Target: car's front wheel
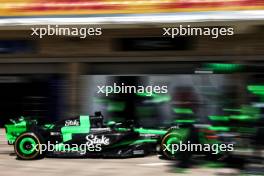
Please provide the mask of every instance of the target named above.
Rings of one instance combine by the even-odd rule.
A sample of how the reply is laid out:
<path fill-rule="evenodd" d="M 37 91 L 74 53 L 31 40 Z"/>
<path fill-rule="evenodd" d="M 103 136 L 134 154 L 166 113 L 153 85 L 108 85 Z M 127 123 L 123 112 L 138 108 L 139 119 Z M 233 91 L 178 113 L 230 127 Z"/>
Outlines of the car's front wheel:
<path fill-rule="evenodd" d="M 43 144 L 43 141 L 41 136 L 40 135 L 33 132 L 26 132 L 17 137 L 17 138 L 14 145 L 15 152 L 18 158 L 18 159 L 29 160 L 38 159 L 44 156 L 44 152 L 41 151 L 41 144 Z"/>

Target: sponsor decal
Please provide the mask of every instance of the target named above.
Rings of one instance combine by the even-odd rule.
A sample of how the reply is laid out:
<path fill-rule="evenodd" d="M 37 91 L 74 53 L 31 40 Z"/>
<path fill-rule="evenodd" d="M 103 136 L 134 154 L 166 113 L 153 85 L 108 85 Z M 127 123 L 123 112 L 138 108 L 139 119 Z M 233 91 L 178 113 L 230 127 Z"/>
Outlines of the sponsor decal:
<path fill-rule="evenodd" d="M 77 120 L 66 120 L 65 122 L 65 126 L 79 126 L 80 124 L 81 123 Z"/>
<path fill-rule="evenodd" d="M 98 144 L 103 145 L 109 145 L 110 143 L 110 139 L 106 137 L 103 135 L 99 137 L 96 135 L 90 134 L 92 135 L 87 135 L 86 137 L 87 143 L 85 144 L 90 145 L 94 145 Z"/>

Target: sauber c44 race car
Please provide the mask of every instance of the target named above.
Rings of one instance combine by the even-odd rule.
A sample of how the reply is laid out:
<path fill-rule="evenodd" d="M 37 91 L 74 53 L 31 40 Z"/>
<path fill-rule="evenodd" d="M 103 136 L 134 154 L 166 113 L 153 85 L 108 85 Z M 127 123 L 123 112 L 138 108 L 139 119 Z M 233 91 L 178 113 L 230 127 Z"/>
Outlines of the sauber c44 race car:
<path fill-rule="evenodd" d="M 45 157 L 83 157 L 122 158 L 144 156 L 156 152 L 160 154 L 165 158 L 170 159 L 180 159 L 183 155 L 185 159 L 187 155 L 191 157 L 191 152 L 181 152 L 172 150 L 173 145 L 182 143 L 207 144 L 211 146 L 222 143 L 217 137 L 211 128 L 198 126 L 194 124 L 181 124 L 173 125 L 168 129 L 153 129 L 137 128 L 132 121 L 127 121 L 123 123 L 118 123 L 111 121 L 104 123 L 104 119 L 100 112 L 96 112 L 94 116 L 82 116 L 47 124 L 35 119 L 22 117 L 15 120 L 10 120 L 11 123 L 5 125 L 6 131 L 6 136 L 9 144 L 14 146 L 15 152 L 18 158 L 26 160 L 37 159 Z M 209 153 L 204 153 L 208 156 L 212 155 Z M 220 155 L 213 155 L 215 157 Z"/>
<path fill-rule="evenodd" d="M 14 149 L 17 156 L 20 159 L 28 160 L 41 158 L 46 156 L 49 157 L 102 157 L 130 157 L 143 156 L 155 151 L 158 144 L 164 134 L 166 134 L 167 130 L 155 129 L 136 128 L 133 123 L 130 121 L 123 123 L 116 123 L 112 121 L 105 124 L 103 121 L 103 116 L 99 113 L 95 113 L 95 116 L 82 116 L 75 118 L 64 120 L 49 124 L 41 124 L 35 119 L 21 117 L 20 119 L 12 120 L 10 124 L 5 125 L 6 131 L 6 136 L 9 144 L 14 145 Z"/>

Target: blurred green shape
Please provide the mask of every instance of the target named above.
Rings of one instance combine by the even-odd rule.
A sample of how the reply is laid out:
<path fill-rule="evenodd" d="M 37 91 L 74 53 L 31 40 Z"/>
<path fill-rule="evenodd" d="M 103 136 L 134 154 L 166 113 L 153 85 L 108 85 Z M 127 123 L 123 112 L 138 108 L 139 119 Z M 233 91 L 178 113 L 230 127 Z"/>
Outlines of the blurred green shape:
<path fill-rule="evenodd" d="M 117 123 L 114 121 L 108 121 L 107 124 L 107 126 L 115 125 Z"/>
<path fill-rule="evenodd" d="M 173 112 L 179 114 L 194 114 L 192 110 L 193 109 L 187 108 L 173 108 Z"/>
<path fill-rule="evenodd" d="M 150 134 L 165 135 L 167 132 L 167 130 L 161 130 L 151 129 L 139 128 L 135 128 L 134 131 L 137 132 L 141 133 L 142 134 Z"/>
<path fill-rule="evenodd" d="M 251 105 L 242 105 L 242 108 L 237 109 L 225 108 L 224 107 L 223 111 L 235 112 L 239 112 L 243 114 L 253 114 L 260 113 L 259 110 L 259 108 L 250 106 Z"/>
<path fill-rule="evenodd" d="M 248 85 L 247 88 L 249 91 L 256 92 L 260 91 L 263 92 L 264 90 L 264 85 Z"/>
<path fill-rule="evenodd" d="M 154 98 L 152 101 L 153 103 L 157 103 L 168 102 L 172 99 L 171 98 L 169 95 L 156 95 L 155 93 Z"/>
<path fill-rule="evenodd" d="M 161 94 L 163 95 L 159 94 L 152 94 L 148 93 L 144 92 L 146 93 L 136 93 L 137 96 L 144 97 L 150 97 L 153 99 L 149 102 L 154 103 L 158 103 L 167 102 L 171 100 L 171 97 L 170 96 L 166 94 Z"/>
<path fill-rule="evenodd" d="M 252 120 L 252 121 L 257 119 L 259 118 L 255 116 L 245 115 L 231 115 L 230 118 L 231 119 L 244 121 L 248 121 Z"/>
<path fill-rule="evenodd" d="M 230 128 L 225 126 L 211 126 L 207 128 L 210 130 L 217 131 L 230 131 Z"/>
<path fill-rule="evenodd" d="M 144 92 L 145 93 L 136 93 L 137 96 L 146 97 L 150 97 L 154 96 L 154 94 L 150 95 L 152 94 L 148 93 Z"/>
<path fill-rule="evenodd" d="M 242 107 L 238 109 L 222 109 L 225 111 L 235 112 L 239 112 L 239 114 L 235 115 L 231 115 L 230 114 L 229 119 L 245 121 L 249 121 L 251 120 L 253 121 L 259 119 L 259 116 L 261 112 L 260 113 L 260 108 L 255 107 L 248 105 L 242 105 Z"/>
<path fill-rule="evenodd" d="M 197 120 L 187 119 L 179 119 L 174 121 L 177 123 L 195 123 L 196 121 Z"/>
<path fill-rule="evenodd" d="M 245 115 L 250 116 L 249 120 L 251 119 L 255 120 L 258 119 L 260 114 L 261 114 L 261 110 L 260 108 L 247 105 L 243 105 L 241 109 L 241 114 Z M 244 118 L 246 118 L 245 116 Z"/>
<path fill-rule="evenodd" d="M 218 72 L 231 72 L 240 71 L 243 67 L 244 66 L 240 64 L 226 63 L 208 63 L 205 65 L 206 69 L 207 69 Z"/>
<path fill-rule="evenodd" d="M 248 85 L 247 88 L 247 90 L 254 94 L 262 96 L 264 95 L 264 85 Z"/>
<path fill-rule="evenodd" d="M 229 117 L 227 116 L 221 116 L 213 115 L 208 117 L 210 118 L 208 119 L 215 121 L 229 121 Z"/>

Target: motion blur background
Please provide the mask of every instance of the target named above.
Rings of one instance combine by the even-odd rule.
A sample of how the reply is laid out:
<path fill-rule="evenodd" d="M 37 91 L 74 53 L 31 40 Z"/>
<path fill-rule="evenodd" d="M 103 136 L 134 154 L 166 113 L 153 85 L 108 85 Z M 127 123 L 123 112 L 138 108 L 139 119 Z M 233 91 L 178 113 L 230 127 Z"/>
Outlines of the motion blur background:
<path fill-rule="evenodd" d="M 195 119 L 200 123 L 215 123 L 214 119 L 233 115 L 238 112 L 241 119 L 259 119 L 253 123 L 247 121 L 242 125 L 248 127 L 263 126 L 264 58 L 264 4 L 262 0 L 250 0 L 188 1 L 171 0 L 167 1 L 87 1 L 36 1 L 31 0 L 24 1 L 0 1 L 0 59 L 0 124 L 1 128 L 11 118 L 22 116 L 31 116 L 53 121 L 82 114 L 92 114 L 96 111 L 101 111 L 106 119 L 120 121 L 130 119 L 145 127 L 161 127 L 168 126 L 177 120 L 187 118 Z M 58 24 L 64 27 L 101 27 L 104 35 L 82 39 L 72 36 L 47 36 L 42 39 L 30 35 L 32 27 L 42 27 L 48 24 Z M 166 95 L 149 97 L 133 94 L 112 94 L 107 97 L 101 94 L 97 94 L 97 85 L 113 85 L 114 82 L 129 85 L 168 85 L 168 91 Z M 173 39 L 163 36 L 163 27 L 177 27 L 181 24 L 196 27 L 234 27 L 234 36 L 220 36 L 216 40 L 208 36 L 191 36 L 177 37 Z"/>

